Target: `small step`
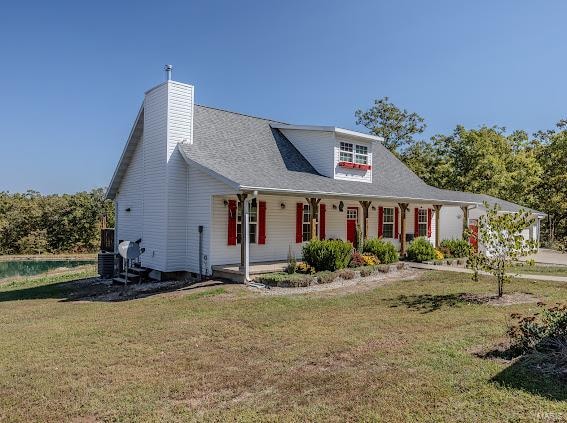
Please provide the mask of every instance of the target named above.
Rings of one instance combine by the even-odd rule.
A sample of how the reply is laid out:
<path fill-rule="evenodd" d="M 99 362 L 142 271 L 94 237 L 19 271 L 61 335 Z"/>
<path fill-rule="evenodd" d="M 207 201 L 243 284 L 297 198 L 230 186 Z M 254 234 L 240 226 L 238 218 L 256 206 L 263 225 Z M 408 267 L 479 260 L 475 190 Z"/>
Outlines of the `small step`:
<path fill-rule="evenodd" d="M 144 275 L 149 273 L 150 271 L 150 269 L 143 267 L 131 267 L 133 268 L 128 268 L 128 270 L 129 274 L 133 273 L 139 275 Z"/>
<path fill-rule="evenodd" d="M 141 276 L 137 274 L 131 273 L 129 269 L 128 274 L 128 281 L 131 282 L 137 282 L 140 280 Z M 125 272 L 121 272 L 118 276 L 125 279 L 126 278 L 126 274 Z"/>

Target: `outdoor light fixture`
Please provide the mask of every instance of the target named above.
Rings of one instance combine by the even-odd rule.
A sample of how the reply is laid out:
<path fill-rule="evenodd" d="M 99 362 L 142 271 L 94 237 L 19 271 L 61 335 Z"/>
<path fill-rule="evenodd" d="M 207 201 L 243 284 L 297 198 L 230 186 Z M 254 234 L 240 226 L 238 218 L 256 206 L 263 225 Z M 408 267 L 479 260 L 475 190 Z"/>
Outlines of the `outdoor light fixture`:
<path fill-rule="evenodd" d="M 374 206 L 372 206 L 372 210 L 375 211 L 376 209 L 376 207 Z"/>
<path fill-rule="evenodd" d="M 228 206 L 228 200 L 225 199 L 223 202 L 223 203 L 225 207 Z"/>
<path fill-rule="evenodd" d="M 285 209 L 286 206 L 285 203 L 282 202 L 280 205 L 281 209 Z"/>
<path fill-rule="evenodd" d="M 337 209 L 337 205 L 335 204 L 332 205 L 333 210 L 336 210 Z"/>
<path fill-rule="evenodd" d="M 125 209 L 126 212 L 130 212 L 131 210 L 131 208 L 129 207 Z"/>
<path fill-rule="evenodd" d="M 339 206 L 339 211 L 342 212 L 343 212 L 344 206 L 344 205 L 343 201 L 340 201 Z"/>

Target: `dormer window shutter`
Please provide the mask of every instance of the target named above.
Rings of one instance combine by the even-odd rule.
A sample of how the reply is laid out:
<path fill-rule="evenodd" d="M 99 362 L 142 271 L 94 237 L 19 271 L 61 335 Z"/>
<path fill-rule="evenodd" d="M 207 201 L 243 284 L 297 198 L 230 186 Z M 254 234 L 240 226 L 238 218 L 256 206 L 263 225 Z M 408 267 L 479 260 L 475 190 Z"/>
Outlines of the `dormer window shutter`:
<path fill-rule="evenodd" d="M 266 242 L 266 201 L 259 201 L 258 204 L 258 244 L 265 244 Z"/>
<path fill-rule="evenodd" d="M 237 226 L 236 222 L 237 214 L 237 205 L 236 200 L 229 200 L 228 205 L 228 225 L 227 229 L 228 237 L 228 245 L 236 245 L 237 237 Z"/>
<path fill-rule="evenodd" d="M 430 238 L 432 234 L 432 209 L 428 209 L 427 220 L 427 234 L 428 238 Z"/>
<path fill-rule="evenodd" d="M 302 242 L 303 234 L 302 230 L 303 218 L 303 203 L 297 203 L 296 208 L 296 243 L 300 243 Z"/>
<path fill-rule="evenodd" d="M 324 240 L 326 236 L 326 205 L 324 204 L 320 204 L 319 219 L 319 235 L 321 240 Z"/>
<path fill-rule="evenodd" d="M 397 239 L 398 239 L 400 234 L 399 233 L 399 208 L 397 207 L 395 207 L 394 229 L 394 238 Z"/>
<path fill-rule="evenodd" d="M 416 207 L 414 210 L 414 235 L 416 238 L 419 237 L 419 208 Z"/>
<path fill-rule="evenodd" d="M 384 211 L 382 206 L 381 205 L 378 209 L 378 236 L 380 239 L 383 235 L 383 217 Z"/>

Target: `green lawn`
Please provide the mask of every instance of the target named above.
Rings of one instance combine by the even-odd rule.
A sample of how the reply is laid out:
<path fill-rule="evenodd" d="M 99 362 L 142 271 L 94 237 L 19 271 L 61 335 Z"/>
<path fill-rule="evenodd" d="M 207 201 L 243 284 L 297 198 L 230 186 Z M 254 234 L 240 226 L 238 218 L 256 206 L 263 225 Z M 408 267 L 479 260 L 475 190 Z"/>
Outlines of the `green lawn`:
<path fill-rule="evenodd" d="M 280 297 L 263 296 L 238 285 L 225 285 L 161 294 L 123 302 L 67 301 L 73 290 L 63 280 L 89 276 L 87 272 L 0 285 L 0 421 L 257 421 L 261 420 L 296 421 L 547 421 L 567 418 L 567 387 L 553 380 L 545 380 L 512 363 L 479 358 L 471 352 L 493 346 L 502 339 L 510 313 L 532 310 L 536 305 L 495 306 L 462 302 L 459 293 L 493 293 L 495 286 L 486 279 L 474 284 L 469 275 L 430 271 L 417 280 L 400 281 L 365 292 L 332 295 L 328 293 Z M 550 303 L 567 298 L 567 284 L 522 280 L 506 285 L 506 292 L 529 292 Z"/>
<path fill-rule="evenodd" d="M 511 268 L 509 272 L 520 274 L 533 274 L 561 276 L 567 276 L 567 266 L 549 266 L 535 265 L 531 266 L 525 265 L 516 265 Z"/>

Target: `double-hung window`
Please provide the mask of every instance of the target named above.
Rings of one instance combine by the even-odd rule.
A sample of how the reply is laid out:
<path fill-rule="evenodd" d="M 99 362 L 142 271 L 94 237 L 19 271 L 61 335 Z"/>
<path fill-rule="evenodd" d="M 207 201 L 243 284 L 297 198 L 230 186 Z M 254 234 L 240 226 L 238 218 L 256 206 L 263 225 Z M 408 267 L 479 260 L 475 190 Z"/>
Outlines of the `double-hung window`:
<path fill-rule="evenodd" d="M 309 241 L 311 236 L 311 225 L 310 204 L 303 204 L 303 213 L 302 236 L 302 241 Z M 318 211 L 316 207 L 315 211 L 316 229 L 316 233 L 318 233 Z"/>
<path fill-rule="evenodd" d="M 250 204 L 249 211 L 249 237 L 250 243 L 256 243 L 257 229 L 257 204 L 256 199 L 253 199 Z M 237 219 L 237 243 L 240 244 L 242 239 L 242 202 L 238 202 Z"/>
<path fill-rule="evenodd" d="M 383 210 L 383 227 L 382 234 L 383 238 L 394 238 L 394 208 L 386 207 Z"/>
<path fill-rule="evenodd" d="M 354 147 L 352 143 L 340 142 L 339 161 L 344 162 L 349 162 L 349 163 L 353 162 L 353 155 Z"/>
<path fill-rule="evenodd" d="M 418 212 L 418 236 L 423 237 L 427 237 L 428 218 L 427 213 L 428 213 L 426 209 L 419 209 Z"/>
<path fill-rule="evenodd" d="M 364 164 L 364 165 L 368 164 L 368 146 L 356 145 L 355 152 L 355 163 L 360 164 Z"/>

